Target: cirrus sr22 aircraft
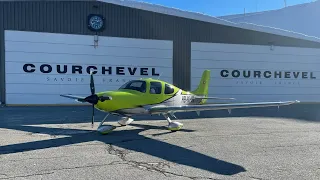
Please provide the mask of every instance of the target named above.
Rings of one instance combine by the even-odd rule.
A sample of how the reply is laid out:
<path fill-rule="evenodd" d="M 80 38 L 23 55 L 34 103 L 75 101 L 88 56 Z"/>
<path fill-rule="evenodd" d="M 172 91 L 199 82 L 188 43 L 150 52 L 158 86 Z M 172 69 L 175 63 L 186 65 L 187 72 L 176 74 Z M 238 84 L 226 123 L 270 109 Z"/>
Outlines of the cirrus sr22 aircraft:
<path fill-rule="evenodd" d="M 73 99 L 79 102 L 92 104 L 92 128 L 94 121 L 94 108 L 107 113 L 96 130 L 105 135 L 117 127 L 111 125 L 101 126 L 110 114 L 116 115 L 122 117 L 118 122 L 122 127 L 133 122 L 132 115 L 154 114 L 163 115 L 168 122 L 168 130 L 175 131 L 182 129 L 183 124 L 179 122 L 170 120 L 169 115 L 177 119 L 174 114 L 177 112 L 187 112 L 194 111 L 199 115 L 200 111 L 211 110 L 216 110 L 227 109 L 230 114 L 231 109 L 274 106 L 289 105 L 300 101 L 271 102 L 243 103 L 206 104 L 207 99 L 235 99 L 233 98 L 208 97 L 208 91 L 210 79 L 210 70 L 205 70 L 202 75 L 198 88 L 191 92 L 185 91 L 169 83 L 159 80 L 148 78 L 137 80 L 132 80 L 122 85 L 118 90 L 101 92 L 95 93 L 94 81 L 92 71 L 90 74 L 90 83 L 91 95 L 85 97 L 81 97 L 69 94 L 60 96 Z"/>

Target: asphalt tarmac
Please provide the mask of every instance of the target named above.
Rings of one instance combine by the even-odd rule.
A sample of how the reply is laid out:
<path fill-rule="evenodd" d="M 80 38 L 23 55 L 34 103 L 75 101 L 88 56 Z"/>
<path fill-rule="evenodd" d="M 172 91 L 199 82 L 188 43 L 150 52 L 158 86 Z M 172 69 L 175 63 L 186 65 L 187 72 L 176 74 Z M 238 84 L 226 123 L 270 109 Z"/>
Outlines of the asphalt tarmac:
<path fill-rule="evenodd" d="M 178 121 L 184 123 L 184 128 L 179 132 L 170 132 L 164 127 L 168 124 L 162 116 L 146 117 L 137 117 L 131 125 L 124 127 L 119 127 L 110 134 L 102 135 L 95 131 L 100 121 L 103 117 L 103 113 L 96 111 L 96 121 L 94 129 L 91 128 L 90 116 L 91 107 L 6 107 L 0 108 L 0 179 L 117 179 L 140 179 L 158 179 L 193 179 L 197 180 L 212 179 L 320 179 L 320 117 L 318 111 L 319 105 L 303 105 L 297 106 L 274 108 L 256 108 L 233 111 L 230 116 L 227 111 L 205 112 L 195 119 L 197 113 L 177 114 Z M 116 125 L 116 117 L 111 117 L 110 121 L 105 123 Z"/>

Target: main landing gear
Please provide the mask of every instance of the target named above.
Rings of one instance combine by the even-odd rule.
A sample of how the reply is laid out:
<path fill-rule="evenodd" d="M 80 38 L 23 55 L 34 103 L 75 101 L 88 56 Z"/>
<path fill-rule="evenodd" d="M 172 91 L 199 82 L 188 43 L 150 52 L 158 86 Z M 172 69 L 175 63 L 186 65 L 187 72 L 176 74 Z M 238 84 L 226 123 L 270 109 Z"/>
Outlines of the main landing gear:
<path fill-rule="evenodd" d="M 111 132 L 115 129 L 116 129 L 116 126 L 110 125 L 103 125 L 104 122 L 110 114 L 107 114 L 101 122 L 96 130 L 102 134 L 107 134 Z M 166 119 L 168 122 L 168 127 L 167 125 L 168 130 L 172 131 L 176 131 L 180 130 L 183 126 L 183 124 L 179 122 L 173 121 L 172 121 L 168 115 L 169 114 L 162 114 Z M 129 117 L 122 117 L 118 122 L 121 126 L 125 126 L 130 124 L 135 120 Z M 171 113 L 170 115 L 177 119 L 177 117 L 173 114 Z"/>
<path fill-rule="evenodd" d="M 168 121 L 168 125 L 167 128 L 171 131 L 176 131 L 180 130 L 183 126 L 183 124 L 179 122 L 175 121 L 172 121 L 168 115 L 169 114 L 163 114 L 163 115 L 166 119 Z M 173 114 L 170 115 L 177 119 L 177 117 Z"/>

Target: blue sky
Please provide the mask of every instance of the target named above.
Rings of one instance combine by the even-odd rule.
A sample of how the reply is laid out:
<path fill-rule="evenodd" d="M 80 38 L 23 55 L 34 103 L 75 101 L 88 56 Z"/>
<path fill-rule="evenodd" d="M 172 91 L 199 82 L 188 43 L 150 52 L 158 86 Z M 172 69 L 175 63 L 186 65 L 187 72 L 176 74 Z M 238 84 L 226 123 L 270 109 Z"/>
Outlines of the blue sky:
<path fill-rule="evenodd" d="M 245 8 L 247 12 L 252 12 L 268 10 L 283 8 L 284 6 L 284 0 L 135 0 L 138 1 L 142 1 L 151 3 L 156 4 L 165 5 L 163 6 L 173 7 L 189 11 L 194 11 L 214 16 L 219 16 L 226 15 L 243 13 Z M 315 1 L 313 0 L 286 0 L 287 6 L 305 3 Z"/>

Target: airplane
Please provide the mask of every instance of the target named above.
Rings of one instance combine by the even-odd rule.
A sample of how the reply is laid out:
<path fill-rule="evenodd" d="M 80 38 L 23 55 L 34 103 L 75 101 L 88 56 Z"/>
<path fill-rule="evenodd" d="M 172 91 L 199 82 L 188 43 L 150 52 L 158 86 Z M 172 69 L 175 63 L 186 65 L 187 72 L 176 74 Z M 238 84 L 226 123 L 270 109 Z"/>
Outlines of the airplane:
<path fill-rule="evenodd" d="M 200 81 L 197 88 L 193 91 L 185 91 L 167 82 L 158 79 L 148 78 L 143 78 L 129 81 L 123 84 L 119 89 L 111 91 L 95 92 L 93 73 L 90 73 L 90 85 L 91 95 L 86 97 L 82 97 L 70 94 L 61 94 L 60 96 L 72 99 L 81 103 L 90 103 L 92 106 L 92 129 L 94 122 L 94 108 L 106 113 L 106 115 L 96 130 L 102 134 L 107 134 L 114 130 L 117 126 L 109 125 L 103 125 L 104 122 L 110 114 L 122 117 L 118 122 L 122 126 L 126 126 L 133 122 L 132 115 L 153 115 L 155 114 L 164 116 L 168 123 L 167 130 L 174 131 L 179 131 L 183 126 L 183 124 L 177 121 L 172 121 L 169 115 L 176 119 L 175 112 L 196 112 L 199 117 L 200 111 L 211 110 L 216 110 L 227 109 L 231 114 L 231 109 L 278 106 L 289 105 L 301 102 L 297 100 L 293 101 L 275 102 L 240 103 L 234 103 L 206 104 L 207 99 L 235 100 L 235 98 L 230 98 L 208 97 L 210 77 L 210 70 L 204 70 Z"/>

